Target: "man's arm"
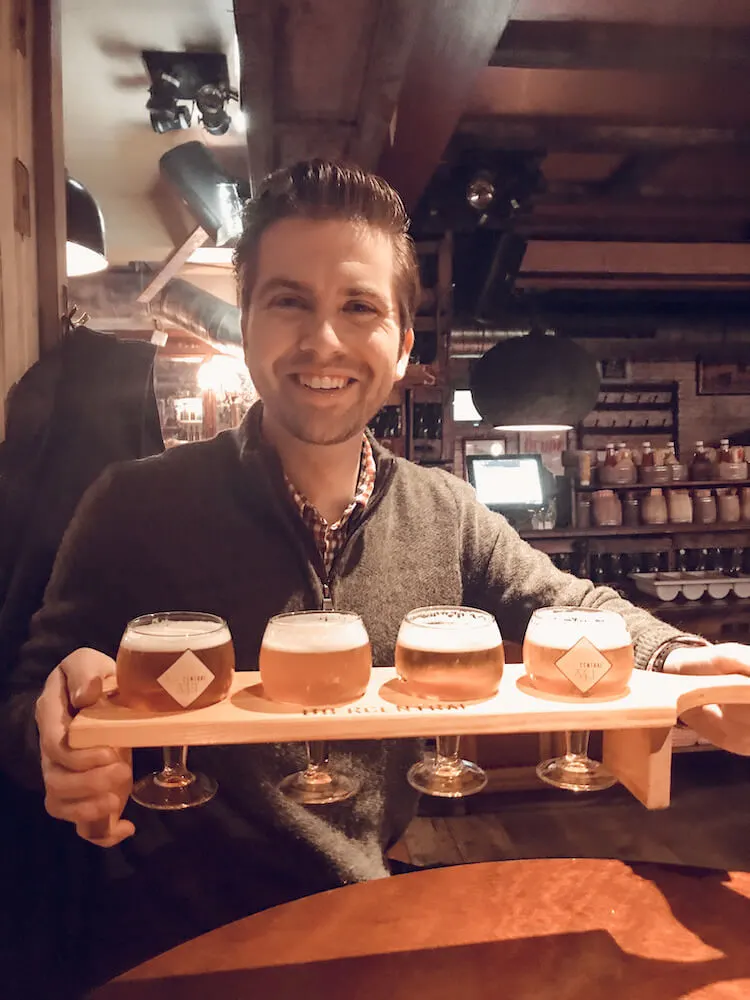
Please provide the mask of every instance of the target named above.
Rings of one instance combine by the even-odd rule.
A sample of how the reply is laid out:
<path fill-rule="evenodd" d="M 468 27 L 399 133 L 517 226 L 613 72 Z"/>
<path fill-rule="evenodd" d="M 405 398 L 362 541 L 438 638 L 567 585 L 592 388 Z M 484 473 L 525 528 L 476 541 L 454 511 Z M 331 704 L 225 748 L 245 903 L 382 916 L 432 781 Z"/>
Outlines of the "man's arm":
<path fill-rule="evenodd" d="M 147 532 L 139 524 L 130 479 L 120 466 L 106 472 L 86 493 L 62 542 L 45 596 L 43 606 L 32 621 L 30 635 L 4 685 L 0 702 L 0 766 L 20 783 L 34 787 L 41 787 L 39 739 L 35 719 L 36 703 L 53 671 L 78 648 L 89 647 L 114 657 L 126 620 L 138 611 L 139 582 L 144 580 L 143 559 Z"/>
<path fill-rule="evenodd" d="M 502 516 L 492 512 L 472 499 L 464 520 L 466 563 L 463 576 L 467 581 L 467 603 L 476 603 L 497 615 L 504 638 L 521 643 L 531 615 L 536 608 L 552 606 L 576 606 L 612 610 L 622 615 L 633 639 L 637 666 L 645 670 L 656 651 L 666 642 L 679 636 L 680 632 L 620 597 L 612 588 L 598 586 L 557 569 L 547 555 L 535 549 L 521 538 Z"/>

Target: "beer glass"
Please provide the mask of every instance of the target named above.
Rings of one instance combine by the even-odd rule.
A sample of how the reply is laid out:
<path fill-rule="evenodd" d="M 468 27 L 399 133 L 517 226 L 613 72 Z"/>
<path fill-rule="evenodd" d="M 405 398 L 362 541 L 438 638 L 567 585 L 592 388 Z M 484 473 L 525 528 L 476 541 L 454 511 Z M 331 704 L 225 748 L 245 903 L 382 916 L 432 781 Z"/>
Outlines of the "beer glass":
<path fill-rule="evenodd" d="M 372 663 L 370 643 L 363 621 L 357 614 L 340 611 L 301 611 L 280 614 L 271 618 L 266 627 L 260 651 L 259 666 L 265 695 L 271 700 L 306 708 L 324 709 L 356 701 L 364 694 L 370 678 Z M 288 775 L 279 785 L 280 790 L 293 801 L 307 805 L 331 803 L 346 800 L 359 790 L 359 782 L 332 769 L 328 762 L 328 742 L 306 742 L 307 764 L 305 770 Z"/>
<path fill-rule="evenodd" d="M 557 699 L 575 701 L 591 698 L 598 700 L 614 699 L 626 693 L 634 665 L 632 641 L 623 618 L 618 614 L 609 610 L 569 607 L 539 609 L 532 614 L 523 645 L 523 660 L 530 684 L 542 693 Z M 580 792 L 603 790 L 617 781 L 602 765 L 588 756 L 589 731 L 565 732 L 566 749 L 564 755 L 540 763 L 536 769 L 540 780 L 557 788 Z"/>
<path fill-rule="evenodd" d="M 504 654 L 500 632 L 495 618 L 489 613 L 471 608 L 447 606 L 436 606 L 413 610 L 406 615 L 399 630 L 395 654 L 396 671 L 412 695 L 432 701 L 449 702 L 489 699 L 497 692 L 504 666 Z M 480 791 L 487 784 L 487 776 L 477 764 L 459 758 L 459 736 L 437 736 L 435 756 L 426 757 L 412 767 L 407 776 L 410 784 L 419 791 L 432 796 L 452 798 L 464 797 Z"/>
<path fill-rule="evenodd" d="M 223 619 L 214 615 L 195 612 L 169 612 L 139 616 L 128 623 L 119 647 L 116 664 L 119 703 L 138 710 L 157 714 L 201 708 L 220 701 L 229 694 L 235 667 L 234 649 L 228 626 Z M 163 768 L 134 783 L 132 797 L 139 805 L 158 810 L 179 810 L 203 804 L 216 795 L 217 783 L 209 776 L 186 769 L 187 747 L 163 747 Z"/>

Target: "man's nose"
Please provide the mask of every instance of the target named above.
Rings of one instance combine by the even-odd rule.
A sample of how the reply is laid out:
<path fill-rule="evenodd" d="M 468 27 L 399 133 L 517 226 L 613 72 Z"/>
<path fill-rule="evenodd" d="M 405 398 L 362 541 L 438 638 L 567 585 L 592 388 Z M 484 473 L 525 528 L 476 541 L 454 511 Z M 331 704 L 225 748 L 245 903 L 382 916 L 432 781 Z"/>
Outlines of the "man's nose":
<path fill-rule="evenodd" d="M 309 314 L 308 321 L 304 324 L 300 346 L 304 349 L 313 350 L 320 355 L 324 355 L 340 353 L 342 344 L 337 332 L 335 324 L 330 316 L 316 312 Z"/>

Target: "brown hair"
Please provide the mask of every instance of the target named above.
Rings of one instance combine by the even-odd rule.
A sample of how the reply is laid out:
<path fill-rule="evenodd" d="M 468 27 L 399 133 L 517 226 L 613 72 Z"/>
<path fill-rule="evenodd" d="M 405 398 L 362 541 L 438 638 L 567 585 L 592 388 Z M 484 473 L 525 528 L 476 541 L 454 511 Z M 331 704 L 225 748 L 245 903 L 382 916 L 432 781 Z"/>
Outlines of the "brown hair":
<path fill-rule="evenodd" d="M 242 233 L 234 253 L 234 262 L 243 313 L 248 309 L 254 286 L 260 240 L 264 232 L 274 223 L 287 218 L 351 220 L 370 226 L 391 237 L 394 256 L 395 288 L 401 332 L 412 327 L 420 295 L 419 269 L 413 241 L 408 234 L 409 220 L 402 201 L 396 191 L 383 179 L 355 166 L 315 159 L 278 170 L 266 177 L 257 194 L 245 207 Z"/>

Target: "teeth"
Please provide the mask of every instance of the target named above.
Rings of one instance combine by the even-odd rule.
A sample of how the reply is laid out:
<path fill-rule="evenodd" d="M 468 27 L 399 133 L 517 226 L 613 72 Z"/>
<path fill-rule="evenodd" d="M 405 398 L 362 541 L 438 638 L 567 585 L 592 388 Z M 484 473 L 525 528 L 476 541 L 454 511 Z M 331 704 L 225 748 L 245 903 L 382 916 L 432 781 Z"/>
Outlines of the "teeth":
<path fill-rule="evenodd" d="M 313 389 L 340 389 L 345 387 L 348 383 L 349 379 L 344 377 L 322 376 L 299 376 L 299 379 L 302 384 Z"/>

